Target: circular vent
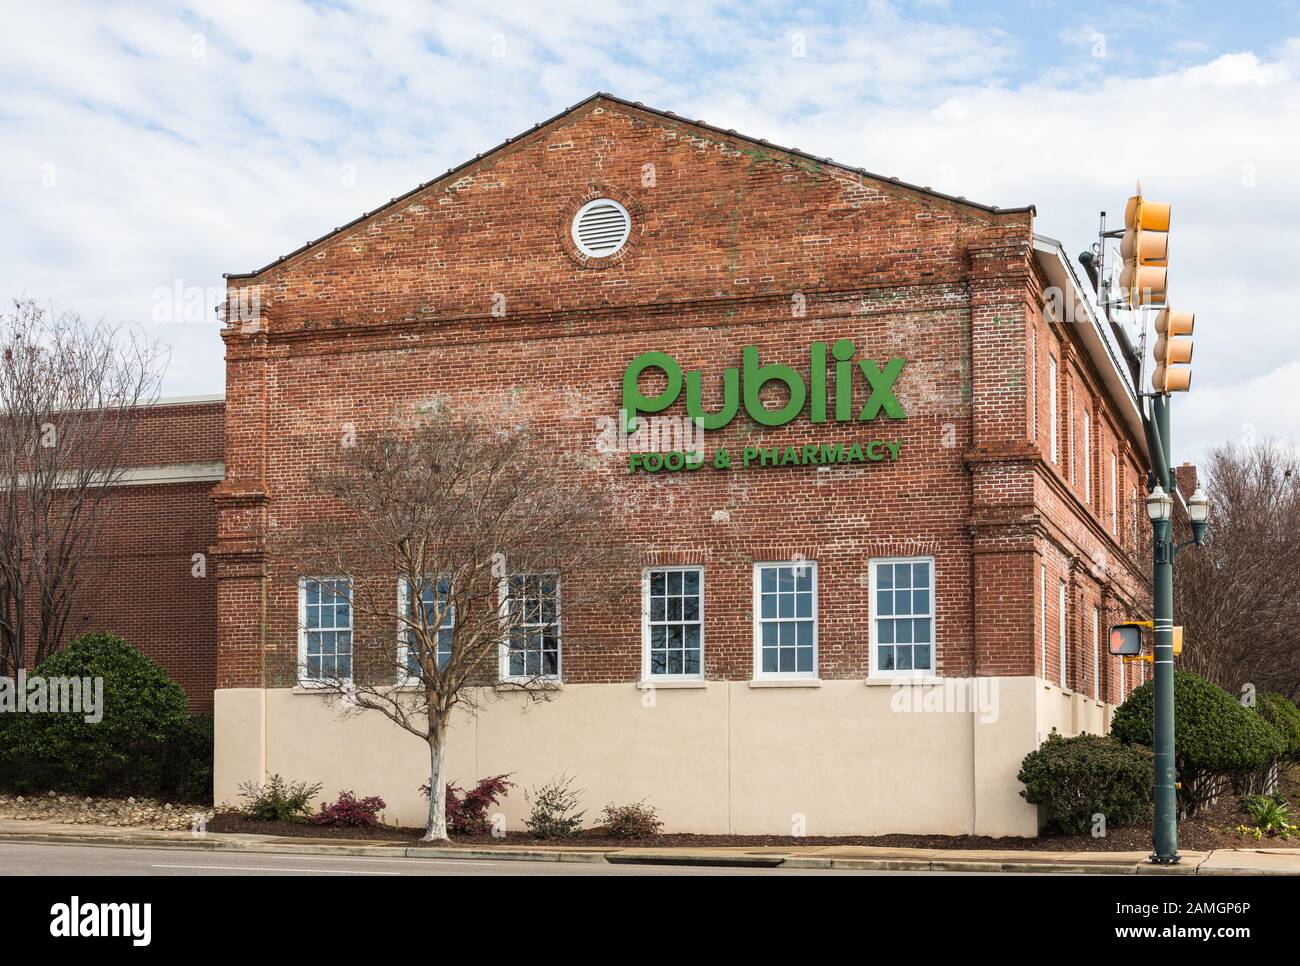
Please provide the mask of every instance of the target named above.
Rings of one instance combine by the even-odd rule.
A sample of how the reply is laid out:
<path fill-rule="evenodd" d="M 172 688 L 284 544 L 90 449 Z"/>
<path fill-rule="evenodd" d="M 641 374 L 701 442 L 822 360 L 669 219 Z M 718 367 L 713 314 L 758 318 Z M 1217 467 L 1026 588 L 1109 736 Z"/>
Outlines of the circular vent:
<path fill-rule="evenodd" d="M 620 250 L 628 239 L 631 228 L 630 214 L 623 205 L 611 199 L 597 199 L 582 206 L 575 215 L 572 226 L 572 237 L 579 250 L 588 257 L 599 258 L 611 256 Z"/>

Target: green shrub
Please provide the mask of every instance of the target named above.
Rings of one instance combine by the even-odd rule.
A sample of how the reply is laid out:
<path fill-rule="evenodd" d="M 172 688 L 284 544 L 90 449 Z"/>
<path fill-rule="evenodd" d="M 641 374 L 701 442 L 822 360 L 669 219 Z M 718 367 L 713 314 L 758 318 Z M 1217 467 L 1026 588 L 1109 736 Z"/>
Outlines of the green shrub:
<path fill-rule="evenodd" d="M 1298 831 L 1289 806 L 1279 795 L 1247 795 L 1242 798 L 1241 805 L 1251 818 L 1256 838 L 1267 835 L 1288 839 Z"/>
<path fill-rule="evenodd" d="M 1256 710 L 1279 734 L 1283 742 L 1282 760 L 1288 762 L 1300 762 L 1300 708 L 1282 694 L 1273 691 L 1256 696 Z"/>
<path fill-rule="evenodd" d="M 1284 750 L 1281 734 L 1253 709 L 1244 707 L 1223 689 L 1189 672 L 1175 672 L 1175 766 L 1180 788 L 1178 793 L 1181 811 L 1190 816 L 1233 785 L 1239 786 L 1270 766 Z M 1113 737 L 1124 743 L 1153 747 L 1154 681 L 1149 681 L 1137 688 L 1115 712 L 1110 730 Z"/>
<path fill-rule="evenodd" d="M 211 803 L 213 790 L 214 720 L 212 714 L 188 715 L 172 729 L 157 747 L 145 751 L 146 759 L 143 765 L 147 779 L 141 790 L 169 801 L 188 803 Z"/>
<path fill-rule="evenodd" d="M 633 840 L 654 838 L 659 835 L 663 824 L 659 819 L 655 808 L 642 802 L 623 805 L 608 804 L 604 807 L 601 825 L 603 833 L 611 838 Z"/>
<path fill-rule="evenodd" d="M 19 781 L 46 779 L 61 787 L 88 793 L 111 791 L 142 778 L 140 763 L 186 725 L 186 699 L 183 691 L 162 669 L 121 638 L 111 634 L 85 634 L 49 656 L 31 672 L 31 676 L 102 679 L 102 720 L 88 722 L 84 713 L 17 713 L 7 729 L 9 774 L 19 774 Z"/>
<path fill-rule="evenodd" d="M 528 833 L 538 839 L 567 838 L 575 837 L 581 833 L 585 811 L 578 811 L 579 793 L 572 790 L 573 778 L 563 775 L 525 794 L 525 799 L 530 805 L 530 814 L 525 823 Z"/>
<path fill-rule="evenodd" d="M 1068 834 L 1087 832 L 1092 828 L 1095 814 L 1103 815 L 1108 828 L 1140 822 L 1150 814 L 1153 779 L 1153 763 L 1150 751 L 1137 746 L 1123 744 L 1110 738 L 1088 734 L 1065 739 L 1053 730 L 1040 748 L 1025 756 L 1017 778 L 1027 787 L 1020 793 L 1029 803 L 1045 806 L 1048 827 Z"/>
<path fill-rule="evenodd" d="M 239 785 L 240 795 L 250 801 L 242 811 L 246 818 L 263 821 L 303 821 L 311 812 L 311 801 L 323 787 L 323 783 L 308 784 L 304 782 L 289 782 L 278 774 L 269 775 L 265 783 L 245 782 Z"/>

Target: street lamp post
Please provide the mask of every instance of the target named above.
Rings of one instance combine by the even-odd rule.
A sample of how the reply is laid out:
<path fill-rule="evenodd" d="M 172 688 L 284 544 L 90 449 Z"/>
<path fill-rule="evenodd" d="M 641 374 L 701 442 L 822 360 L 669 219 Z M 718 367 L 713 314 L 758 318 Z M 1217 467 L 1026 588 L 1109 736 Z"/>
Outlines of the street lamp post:
<path fill-rule="evenodd" d="M 1169 864 L 1178 863 L 1176 812 L 1176 779 L 1174 757 L 1174 717 L 1173 636 L 1173 564 L 1172 523 L 1173 499 L 1158 483 L 1147 498 L 1146 507 L 1153 529 L 1153 614 L 1155 645 L 1154 664 L 1154 792 L 1153 863 Z"/>
<path fill-rule="evenodd" d="M 1173 864 L 1180 860 L 1177 848 L 1173 626 L 1173 565 L 1176 554 L 1184 546 L 1173 543 L 1173 497 L 1157 483 L 1147 498 L 1146 505 L 1153 532 L 1153 619 L 1155 640 L 1154 669 L 1154 713 L 1153 728 L 1155 772 L 1153 846 L 1152 863 Z M 1203 545 L 1209 517 L 1209 500 L 1199 485 L 1185 504 L 1195 546 Z M 1168 398 L 1156 410 L 1156 424 L 1161 434 L 1164 452 L 1168 452 Z"/>

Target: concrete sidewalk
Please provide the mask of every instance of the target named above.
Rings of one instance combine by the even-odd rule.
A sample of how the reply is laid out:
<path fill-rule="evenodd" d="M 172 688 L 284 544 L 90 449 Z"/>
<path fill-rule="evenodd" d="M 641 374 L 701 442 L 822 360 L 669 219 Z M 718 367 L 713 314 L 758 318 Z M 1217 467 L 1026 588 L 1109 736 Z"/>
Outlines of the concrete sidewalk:
<path fill-rule="evenodd" d="M 1060 852 L 1017 850 L 955 850 L 844 846 L 790 846 L 702 848 L 639 848 L 569 845 L 541 846 L 414 847 L 391 841 L 288 838 L 256 834 L 183 832 L 66 824 L 32 820 L 0 819 L 0 841 L 133 847 L 228 850 L 291 854 L 325 854 L 423 858 L 483 858 L 531 861 L 818 868 L 873 871 L 1034 872 L 1089 874 L 1220 875 L 1300 875 L 1300 848 L 1254 848 L 1183 853 L 1182 862 L 1174 867 L 1149 865 L 1146 852 Z"/>

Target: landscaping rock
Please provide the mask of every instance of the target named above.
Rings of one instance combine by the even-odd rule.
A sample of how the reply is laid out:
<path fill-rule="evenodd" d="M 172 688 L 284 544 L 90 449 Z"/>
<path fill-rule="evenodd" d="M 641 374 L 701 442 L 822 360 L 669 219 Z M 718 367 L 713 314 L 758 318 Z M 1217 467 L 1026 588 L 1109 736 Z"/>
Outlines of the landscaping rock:
<path fill-rule="evenodd" d="M 210 806 L 187 806 L 143 798 L 118 799 L 63 796 L 50 792 L 47 796 L 30 800 L 17 796 L 0 795 L 0 819 L 15 819 L 73 824 L 142 828 L 161 830 L 189 830 L 196 814 L 201 814 L 209 821 L 215 814 Z"/>

